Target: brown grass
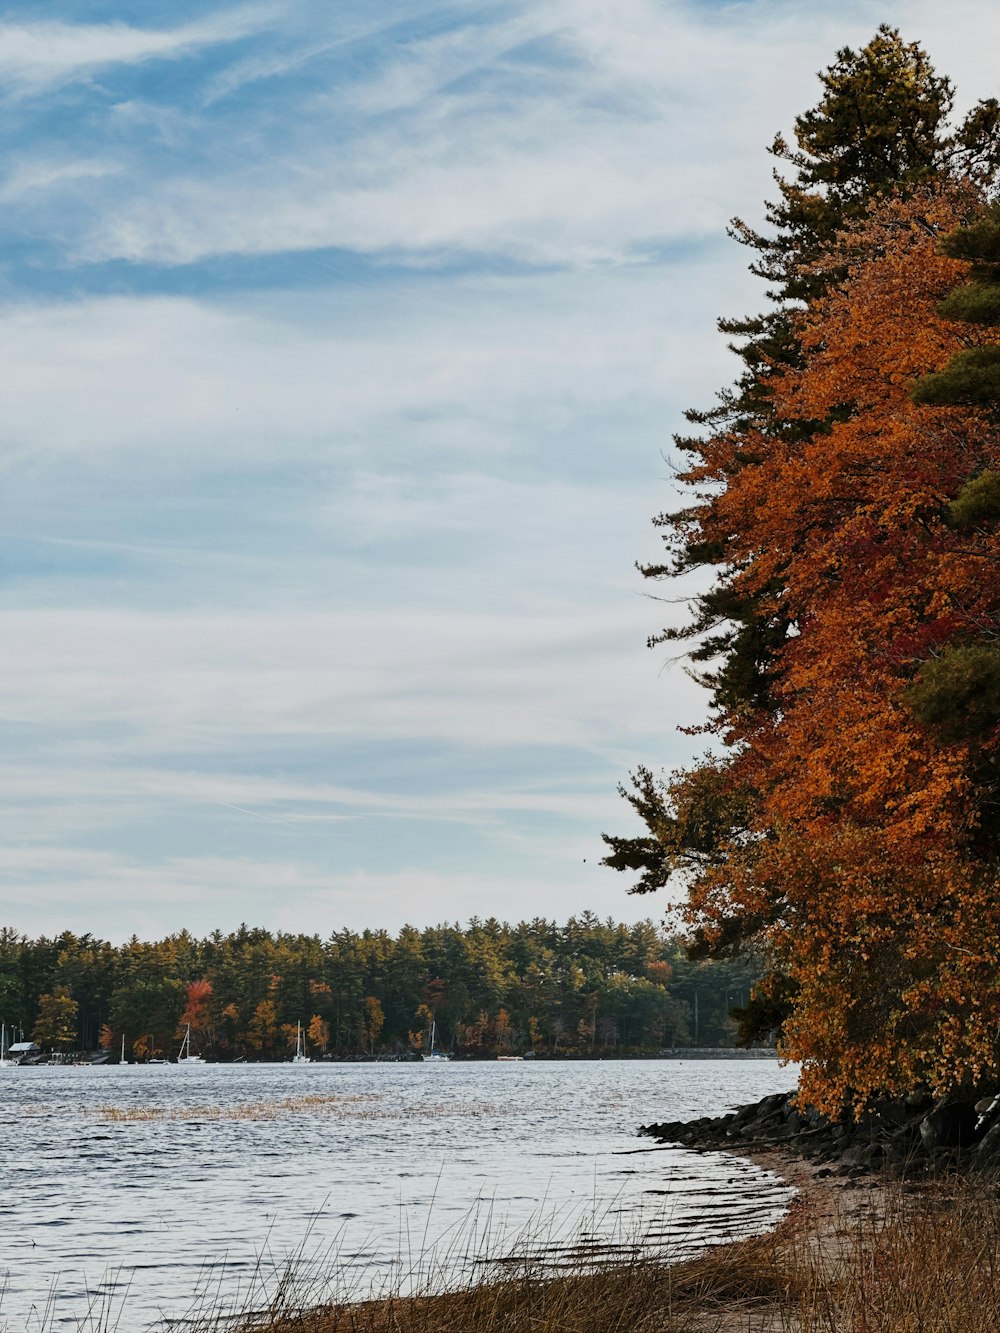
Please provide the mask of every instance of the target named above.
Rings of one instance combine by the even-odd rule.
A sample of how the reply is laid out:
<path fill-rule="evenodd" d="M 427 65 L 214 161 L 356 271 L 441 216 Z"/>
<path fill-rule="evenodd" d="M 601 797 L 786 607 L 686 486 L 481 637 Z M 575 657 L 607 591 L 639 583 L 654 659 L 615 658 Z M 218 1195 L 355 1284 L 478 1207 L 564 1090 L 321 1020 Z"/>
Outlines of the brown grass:
<path fill-rule="evenodd" d="M 866 1223 L 855 1226 L 844 1262 L 841 1303 L 850 1322 L 817 1324 L 819 1330 L 847 1328 L 853 1333 L 983 1333 L 1000 1329 L 1000 1192 L 996 1179 L 954 1178 L 927 1182 L 917 1194 L 898 1193 L 881 1224 Z"/>
<path fill-rule="evenodd" d="M 772 1241 L 765 1238 L 717 1248 L 697 1259 L 673 1268 L 660 1263 L 638 1260 L 596 1272 L 552 1276 L 525 1271 L 509 1274 L 500 1280 L 484 1280 L 469 1289 L 440 1295 L 421 1294 L 355 1303 L 325 1302 L 308 1307 L 289 1281 L 264 1310 L 246 1313 L 231 1327 L 235 1333 L 662 1333 L 722 1328 L 718 1317 L 740 1313 L 744 1330 L 757 1311 L 795 1308 L 806 1295 L 795 1286 L 799 1277 L 776 1260 Z M 227 1325 L 209 1320 L 197 1332 L 210 1333 Z"/>
<path fill-rule="evenodd" d="M 639 1258 L 607 1269 L 556 1276 L 526 1266 L 498 1277 L 495 1267 L 470 1289 L 438 1295 L 428 1293 L 357 1303 L 322 1300 L 320 1285 L 301 1284 L 289 1270 L 265 1308 L 248 1311 L 228 1326 L 234 1333 L 986 1333 L 1000 1329 L 1000 1194 L 996 1181 L 983 1178 L 952 1178 L 928 1182 L 920 1188 L 891 1185 L 878 1193 L 880 1208 L 871 1212 L 842 1206 L 819 1228 L 803 1208 L 772 1235 L 711 1249 L 697 1259 L 671 1266 Z M 224 1326 L 209 1320 L 197 1332 L 209 1333 Z M 859 1195 L 841 1197 L 842 1204 L 855 1203 Z"/>

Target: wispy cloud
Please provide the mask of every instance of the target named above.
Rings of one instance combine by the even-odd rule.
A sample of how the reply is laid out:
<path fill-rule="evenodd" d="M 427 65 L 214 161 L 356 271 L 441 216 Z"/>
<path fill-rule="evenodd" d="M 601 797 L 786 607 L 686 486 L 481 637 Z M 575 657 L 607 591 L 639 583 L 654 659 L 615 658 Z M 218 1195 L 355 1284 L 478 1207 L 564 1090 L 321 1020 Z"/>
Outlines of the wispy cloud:
<path fill-rule="evenodd" d="M 56 917 L 64 928 L 103 934 L 120 943 L 135 931 L 148 938 L 184 927 L 203 934 L 215 928 L 234 929 L 241 920 L 267 921 L 270 928 L 324 935 L 344 927 L 397 929 L 405 921 L 423 924 L 467 919 L 472 915 L 494 914 L 512 920 L 536 918 L 540 913 L 563 918 L 580 910 L 581 874 L 528 877 L 516 881 L 482 871 L 476 876 L 475 898 L 471 898 L 469 875 L 431 869 L 408 868 L 386 872 L 356 870 L 332 874 L 298 862 L 239 857 L 173 857 L 155 865 L 74 846 L 61 849 L 27 847 L 13 849 L 0 872 L 0 884 L 12 897 L 3 921 L 28 933 L 42 932 Z M 638 921 L 650 915 L 648 904 L 634 900 L 624 903 L 617 917 Z M 154 905 L 171 903 L 171 916 Z"/>
<path fill-rule="evenodd" d="M 157 59 L 182 57 L 206 46 L 237 40 L 271 23 L 278 12 L 274 6 L 253 5 L 220 12 L 211 17 L 172 29 L 144 29 L 122 23 L 72 23 L 55 20 L 27 22 L 8 19 L 0 20 L 0 79 L 17 92 L 37 94 L 51 87 L 119 65 L 133 66 Z"/>
<path fill-rule="evenodd" d="M 116 174 L 121 170 L 120 164 L 98 159 L 78 159 L 66 161 L 52 160 L 47 161 L 29 157 L 12 168 L 0 183 L 0 201 L 11 202 L 36 193 L 50 190 L 54 187 L 65 187 L 78 182 L 100 180 Z"/>
<path fill-rule="evenodd" d="M 16 822 L 22 836 L 28 835 L 24 814 L 41 799 L 58 807 L 62 826 L 78 829 L 112 809 L 116 818 L 167 807 L 209 810 L 216 807 L 270 820 L 290 828 L 354 820 L 420 819 L 441 823 L 501 823 L 509 812 L 522 812 L 592 822 L 596 827 L 616 809 L 614 794 L 596 785 L 594 777 L 566 774 L 532 783 L 530 774 L 522 775 L 519 787 L 495 783 L 474 788 L 464 784 L 433 791 L 394 790 L 386 787 L 352 787 L 271 775 L 207 771 L 193 767 L 151 767 L 133 763 L 98 762 L 85 768 L 73 763 L 14 763 L 0 766 L 0 806 Z M 36 837 L 48 830 L 33 822 L 30 835 Z"/>
<path fill-rule="evenodd" d="M 182 265 L 220 254 L 260 255 L 338 247 L 366 254 L 444 262 L 456 252 L 496 255 L 536 265 L 584 265 L 642 261 L 665 243 L 723 227 L 736 198 L 767 187 L 767 165 L 761 147 L 784 122 L 797 84 L 806 97 L 817 55 L 843 36 L 844 20 L 821 12 L 808 30 L 778 10 L 706 9 L 629 0 L 610 18 L 605 6 L 547 1 L 491 20 L 477 9 L 447 31 L 395 40 L 359 67 L 331 67 L 329 92 L 309 88 L 307 119 L 279 147 L 263 125 L 252 125 L 234 159 L 228 144 L 213 173 L 173 172 L 140 199 L 130 198 L 96 220 L 81 242 L 80 258 Z M 720 101 L 741 114 L 719 120 Z"/>
<path fill-rule="evenodd" d="M 99 611 L 6 612 L 0 615 L 0 629 L 16 660 L 0 682 L 0 718 L 11 724 L 88 732 L 101 729 L 122 753 L 152 749 L 175 753 L 211 750 L 247 739 L 308 737 L 329 747 L 336 738 L 361 737 L 398 742 L 435 740 L 462 746 L 565 746 L 606 750 L 607 736 L 650 735 L 650 710 L 663 701 L 654 663 L 632 649 L 646 614 L 640 606 L 625 604 L 615 612 L 604 603 L 598 624 L 584 608 L 527 616 L 398 609 L 392 618 L 359 610 L 337 614 L 176 614 Z M 690 716 L 695 690 L 682 679 L 675 687 L 675 723 Z M 662 707 L 652 730 L 662 733 L 671 724 Z"/>
<path fill-rule="evenodd" d="M 166 297 L 96 299 L 14 305 L 0 312 L 0 358 L 4 362 L 2 459 L 113 452 L 169 454 L 209 468 L 262 457 L 344 454 L 385 441 L 380 451 L 415 457 L 414 448 L 461 455 L 466 460 L 519 448 L 523 413 L 530 409 L 533 429 L 557 429 L 596 411 L 633 413 L 636 403 L 662 413 L 677 378 L 706 393 L 726 360 L 707 317 L 700 331 L 668 329 L 663 318 L 670 305 L 688 302 L 697 283 L 723 296 L 724 281 L 707 256 L 700 262 L 612 282 L 599 275 L 577 285 L 554 273 L 537 281 L 476 278 L 341 292 L 331 283 L 323 295 L 225 304 Z"/>

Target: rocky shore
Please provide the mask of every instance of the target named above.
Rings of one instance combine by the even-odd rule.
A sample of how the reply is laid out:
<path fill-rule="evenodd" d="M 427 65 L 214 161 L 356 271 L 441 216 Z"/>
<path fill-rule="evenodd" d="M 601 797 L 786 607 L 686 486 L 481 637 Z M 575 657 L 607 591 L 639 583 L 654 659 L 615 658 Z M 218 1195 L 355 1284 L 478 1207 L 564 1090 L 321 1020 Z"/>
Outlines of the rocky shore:
<path fill-rule="evenodd" d="M 798 1110 L 794 1092 L 771 1095 L 723 1116 L 641 1126 L 640 1133 L 662 1142 L 694 1148 L 745 1152 L 776 1147 L 809 1160 L 817 1177 L 832 1176 L 859 1177 L 876 1171 L 890 1177 L 916 1174 L 955 1165 L 993 1167 L 1000 1165 L 1000 1094 L 971 1101 L 952 1099 L 936 1100 L 921 1091 L 901 1100 L 882 1103 L 855 1120 L 836 1123 L 812 1109 Z"/>

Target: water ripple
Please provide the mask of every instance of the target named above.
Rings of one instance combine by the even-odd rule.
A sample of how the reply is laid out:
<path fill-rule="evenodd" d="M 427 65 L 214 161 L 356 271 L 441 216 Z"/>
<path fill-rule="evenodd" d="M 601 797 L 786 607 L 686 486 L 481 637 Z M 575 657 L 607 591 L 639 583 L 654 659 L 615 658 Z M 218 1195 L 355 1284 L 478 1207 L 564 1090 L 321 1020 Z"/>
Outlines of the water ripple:
<path fill-rule="evenodd" d="M 130 1329 L 183 1324 L 200 1301 L 235 1298 L 306 1245 L 309 1254 L 334 1256 L 345 1288 L 359 1297 L 390 1282 L 458 1281 L 475 1263 L 531 1253 L 556 1269 L 584 1260 L 608 1262 L 632 1256 L 639 1245 L 678 1258 L 724 1238 L 752 1234 L 774 1223 L 790 1195 L 774 1176 L 726 1156 L 636 1143 L 639 1123 L 698 1117 L 793 1086 L 794 1074 L 771 1061 L 621 1062 L 516 1064 L 237 1066 L 9 1069 L 0 1080 L 7 1149 L 0 1159 L 0 1217 L 3 1221 L 0 1328 L 22 1333 L 49 1307 L 55 1329 L 73 1330 L 96 1302 L 126 1299 Z"/>

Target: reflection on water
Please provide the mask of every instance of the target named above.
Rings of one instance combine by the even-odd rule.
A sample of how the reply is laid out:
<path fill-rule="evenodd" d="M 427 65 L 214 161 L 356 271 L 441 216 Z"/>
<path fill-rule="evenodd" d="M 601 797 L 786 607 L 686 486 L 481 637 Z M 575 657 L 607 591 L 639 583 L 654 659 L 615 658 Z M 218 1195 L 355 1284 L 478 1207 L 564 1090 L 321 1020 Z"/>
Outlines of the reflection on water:
<path fill-rule="evenodd" d="M 127 1299 L 129 1330 L 184 1316 L 198 1297 L 228 1300 L 247 1290 L 262 1259 L 265 1276 L 302 1246 L 313 1256 L 336 1252 L 340 1280 L 358 1297 L 393 1283 L 460 1281 L 474 1260 L 535 1249 L 554 1265 L 632 1253 L 637 1245 L 678 1257 L 708 1243 L 761 1230 L 774 1223 L 791 1194 L 776 1178 L 739 1159 L 654 1146 L 634 1136 L 639 1124 L 715 1113 L 794 1085 L 794 1072 L 771 1061 L 721 1061 L 173 1066 L 7 1069 L 0 1080 L 6 1144 L 0 1159 L 0 1282 L 7 1272 L 0 1321 L 12 1333 L 39 1326 L 48 1305 L 56 1327 L 73 1329 L 91 1301 Z"/>

